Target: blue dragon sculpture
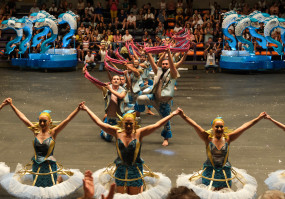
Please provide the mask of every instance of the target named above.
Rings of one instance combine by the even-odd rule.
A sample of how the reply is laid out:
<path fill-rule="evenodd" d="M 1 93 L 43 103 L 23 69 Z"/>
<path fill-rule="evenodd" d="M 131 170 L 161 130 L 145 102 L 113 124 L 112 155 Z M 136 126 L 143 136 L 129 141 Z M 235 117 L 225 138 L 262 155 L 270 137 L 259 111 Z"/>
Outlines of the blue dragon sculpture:
<path fill-rule="evenodd" d="M 68 46 L 71 40 L 70 37 L 71 37 L 76 34 L 77 28 L 77 23 L 76 18 L 79 16 L 75 15 L 72 11 L 68 11 L 65 13 L 63 13 L 58 16 L 58 23 L 61 24 L 68 23 L 70 27 L 70 31 L 63 37 L 63 46 L 64 48 Z"/>
<path fill-rule="evenodd" d="M 28 45 L 26 44 L 31 40 L 33 33 L 33 25 L 32 20 L 31 22 L 27 16 L 26 16 L 22 18 L 17 20 L 15 24 L 15 28 L 18 30 L 18 29 L 22 29 L 25 35 L 25 39 L 20 43 L 19 50 L 19 54 L 24 54 L 27 49 Z"/>
<path fill-rule="evenodd" d="M 236 50 L 237 42 L 235 37 L 229 33 L 228 29 L 232 24 L 236 23 L 236 19 L 241 15 L 239 15 L 234 11 L 230 11 L 225 13 L 224 14 L 224 18 L 222 24 L 222 31 L 224 35 L 230 39 L 229 41 L 228 39 L 229 46 L 230 46 L 232 50 Z"/>

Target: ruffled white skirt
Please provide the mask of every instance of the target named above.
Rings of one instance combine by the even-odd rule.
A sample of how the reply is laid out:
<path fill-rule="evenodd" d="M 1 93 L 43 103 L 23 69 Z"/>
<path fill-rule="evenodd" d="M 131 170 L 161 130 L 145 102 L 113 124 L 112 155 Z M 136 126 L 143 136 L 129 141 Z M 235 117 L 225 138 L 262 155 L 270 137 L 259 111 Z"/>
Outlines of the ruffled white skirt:
<path fill-rule="evenodd" d="M 285 170 L 277 170 L 277 171 L 270 173 L 268 178 L 264 181 L 266 185 L 267 185 L 269 189 L 274 190 L 278 190 L 285 193 Z"/>
<path fill-rule="evenodd" d="M 7 172 L 8 166 L 4 167 L 2 163 L 0 163 L 0 182 L 1 186 L 10 194 L 14 196 L 19 198 L 34 199 L 48 199 L 61 198 L 67 196 L 71 194 L 75 191 L 82 186 L 84 176 L 79 170 L 73 169 L 69 169 L 74 174 L 69 177 L 65 175 L 61 175 L 63 179 L 63 182 L 50 187 L 40 187 L 32 186 L 33 178 L 33 174 L 27 174 L 21 177 L 16 173 L 11 173 Z M 16 171 L 21 169 L 22 165 L 18 164 Z M 1 176 L 1 174 L 5 172 L 6 173 Z"/>
<path fill-rule="evenodd" d="M 179 175 L 177 181 L 176 180 L 177 186 L 185 186 L 192 190 L 202 199 L 254 199 L 256 196 L 257 186 L 257 182 L 254 177 L 251 176 L 247 174 L 245 170 L 234 168 L 233 169 L 238 173 L 236 174 L 243 183 L 242 183 L 236 178 L 232 180 L 232 189 L 226 188 L 223 189 L 219 191 L 213 191 L 213 189 L 209 189 L 209 187 L 203 184 L 202 183 L 202 178 L 195 180 L 189 181 L 190 177 L 196 174 L 198 173 L 196 172 L 192 174 L 183 174 Z M 203 171 L 201 170 L 198 172 L 200 173 Z M 234 176 L 233 172 L 231 176 Z"/>
<path fill-rule="evenodd" d="M 116 193 L 114 196 L 114 199 L 162 199 L 166 198 L 171 188 L 171 183 L 170 179 L 163 174 L 159 173 L 153 173 L 158 176 L 158 178 L 154 177 L 144 177 L 146 188 L 143 192 L 137 195 L 132 195 Z M 106 172 L 106 168 L 103 168 L 93 173 L 93 175 L 95 191 L 94 197 L 100 199 L 101 199 L 101 194 L 108 195 L 110 186 L 111 184 L 115 183 L 115 179 L 114 179 Z"/>

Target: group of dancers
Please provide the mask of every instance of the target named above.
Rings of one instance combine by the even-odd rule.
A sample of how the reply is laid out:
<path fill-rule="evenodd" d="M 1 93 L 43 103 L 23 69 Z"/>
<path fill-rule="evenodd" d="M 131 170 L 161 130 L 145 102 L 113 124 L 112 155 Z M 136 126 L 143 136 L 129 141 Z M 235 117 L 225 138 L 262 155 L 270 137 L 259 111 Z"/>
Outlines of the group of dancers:
<path fill-rule="evenodd" d="M 59 198 L 68 196 L 82 185 L 83 175 L 79 170 L 73 169 L 67 170 L 57 162 L 53 154 L 57 136 L 80 111 L 86 112 L 94 123 L 101 128 L 100 134 L 103 139 L 110 142 L 114 139 L 118 156 L 112 164 L 93 173 L 94 193 L 94 198 L 102 198 L 102 194 L 106 196 L 115 181 L 116 186 L 114 198 L 118 199 L 137 198 L 157 199 L 166 198 L 172 186 L 170 179 L 163 174 L 153 171 L 146 165 L 141 157 L 141 150 L 143 138 L 151 134 L 163 126 L 163 146 L 167 146 L 172 135 L 170 123 L 171 118 L 179 116 L 194 129 L 200 138 L 206 145 L 207 159 L 203 165 L 203 169 L 192 174 L 178 176 L 176 184 L 180 186 L 185 186 L 194 191 L 200 198 L 225 199 L 231 198 L 240 199 L 250 199 L 255 198 L 257 189 L 257 181 L 243 170 L 232 167 L 228 160 L 230 143 L 237 139 L 240 135 L 263 119 L 268 119 L 285 131 L 285 125 L 273 119 L 265 112 L 260 113 L 257 117 L 245 123 L 234 131 L 227 127 L 223 119 L 219 117 L 212 121 L 210 130 L 205 130 L 179 108 L 171 113 L 171 106 L 174 94 L 176 79 L 180 76 L 177 69 L 186 56 L 179 52 L 180 59 L 175 62 L 171 49 L 176 48 L 169 45 L 157 49 L 150 49 L 146 47 L 141 47 L 141 51 L 132 44 L 132 50 L 130 50 L 130 59 L 118 61 L 126 67 L 126 71 L 119 70 L 114 63 L 114 58 L 109 58 L 105 63 L 106 68 L 118 74 L 113 76 L 108 72 L 111 83 L 104 83 L 91 76 L 85 66 L 83 70 L 84 75 L 102 91 L 105 102 L 105 115 L 102 120 L 86 106 L 85 102 L 81 102 L 67 118 L 58 124 L 53 123 L 49 109 L 40 113 L 38 122 L 31 122 L 15 105 L 11 98 L 5 99 L 0 106 L 0 110 L 6 106 L 10 106 L 15 113 L 33 133 L 34 137 L 33 145 L 35 153 L 30 163 L 23 167 L 18 166 L 15 172 L 10 173 L 10 168 L 4 163 L 0 163 L 0 185 L 12 195 L 21 198 Z M 139 125 L 140 121 L 139 116 L 145 109 L 146 105 L 150 110 L 153 106 L 161 116 L 160 120 L 153 124 L 143 127 Z M 278 189 L 285 192 L 285 171 L 278 171 L 271 174 L 266 181 L 270 189 Z M 156 57 L 150 52 L 158 52 L 159 56 L 156 63 Z"/>

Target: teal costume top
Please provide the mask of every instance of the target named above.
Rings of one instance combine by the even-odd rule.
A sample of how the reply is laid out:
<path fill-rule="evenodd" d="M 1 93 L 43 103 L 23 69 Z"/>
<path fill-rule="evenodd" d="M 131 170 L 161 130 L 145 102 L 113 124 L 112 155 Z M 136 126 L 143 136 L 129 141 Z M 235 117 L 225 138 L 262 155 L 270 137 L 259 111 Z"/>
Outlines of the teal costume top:
<path fill-rule="evenodd" d="M 116 164 L 116 168 L 115 177 L 117 178 L 116 181 L 117 186 L 128 186 L 139 187 L 143 185 L 142 176 L 143 178 L 143 165 L 144 161 L 140 158 L 141 147 L 141 143 L 136 139 L 132 140 L 127 147 L 124 144 L 121 139 L 117 139 L 116 144 L 117 149 L 118 157 L 114 162 Z M 132 181 L 123 181 L 126 179 L 137 179 L 135 178 L 140 178 L 140 179 Z"/>
<path fill-rule="evenodd" d="M 52 186 L 56 184 L 57 176 L 57 167 L 56 160 L 53 156 L 54 146 L 55 148 L 55 142 L 52 137 L 45 139 L 42 144 L 35 136 L 35 138 L 33 144 L 33 146 L 35 151 L 35 155 L 32 159 L 33 163 L 32 167 L 32 171 L 36 174 L 33 174 L 33 185 L 39 187 L 48 187 Z M 39 175 L 36 173 L 45 174 L 43 175 Z"/>

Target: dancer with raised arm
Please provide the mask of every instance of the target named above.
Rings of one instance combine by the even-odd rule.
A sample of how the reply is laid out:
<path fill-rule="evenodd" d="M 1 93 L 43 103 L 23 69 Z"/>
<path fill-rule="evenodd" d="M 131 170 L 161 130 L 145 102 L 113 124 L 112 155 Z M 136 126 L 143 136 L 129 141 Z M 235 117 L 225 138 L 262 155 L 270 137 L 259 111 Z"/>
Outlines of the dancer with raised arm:
<path fill-rule="evenodd" d="M 120 77 L 117 75 L 113 76 L 112 79 L 111 84 L 107 84 L 96 81 L 95 82 L 96 79 L 91 76 L 87 70 L 85 66 L 83 69 L 83 73 L 84 73 L 86 78 L 90 80 L 96 87 L 102 91 L 105 102 L 105 112 L 107 116 L 104 121 L 105 122 L 111 125 L 116 125 L 118 120 L 117 114 L 121 115 L 120 116 L 124 114 L 124 99 L 127 93 L 127 92 L 124 88 L 119 85 L 121 84 Z M 109 142 L 111 142 L 113 137 L 102 130 L 100 134 L 103 139 Z"/>
<path fill-rule="evenodd" d="M 110 183 L 115 180 L 117 186 L 116 189 L 117 193 L 126 193 L 130 195 L 136 195 L 138 196 L 133 198 L 141 198 L 143 190 L 145 187 L 143 195 L 148 197 L 144 198 L 162 198 L 166 196 L 171 187 L 170 179 L 161 174 L 155 173 L 150 171 L 148 172 L 143 171 L 144 162 L 140 157 L 142 141 L 144 137 L 149 135 L 162 126 L 174 116 L 180 113 L 178 109 L 154 124 L 140 128 L 137 124 L 135 113 L 128 113 L 121 117 L 120 116 L 120 121 L 117 126 L 112 126 L 103 122 L 86 106 L 82 104 L 81 108 L 86 111 L 94 122 L 107 133 L 115 137 L 116 139 L 116 146 L 118 157 L 114 162 L 116 167 L 108 167 L 97 171 L 93 174 L 95 187 L 95 198 L 100 196 L 103 193 L 109 192 L 105 188 Z M 125 196 L 120 194 L 115 197 L 118 198 L 125 198 Z"/>
<path fill-rule="evenodd" d="M 284 169 L 282 170 L 278 170 L 269 174 L 269 177 L 265 180 L 265 184 L 267 185 L 270 190 L 277 190 L 281 191 L 285 193 L 285 171 Z M 276 121 L 269 115 L 267 113 L 265 118 L 269 120 L 275 124 L 276 126 L 280 128 L 284 131 L 285 131 L 285 125 L 280 122 Z"/>
<path fill-rule="evenodd" d="M 40 198 L 48 196 L 55 198 L 64 197 L 70 194 L 82 185 L 83 174 L 76 170 L 64 170 L 62 166 L 58 164 L 53 155 L 56 139 L 59 134 L 66 126 L 77 114 L 80 110 L 79 106 L 64 120 L 57 125 L 53 125 L 49 110 L 46 110 L 40 113 L 39 118 L 39 122 L 35 123 L 31 122 L 13 103 L 11 98 L 7 98 L 2 104 L 9 105 L 22 122 L 33 132 L 34 136 L 33 146 L 35 151 L 35 154 L 32 159 L 31 163 L 20 169 L 14 173 L 9 174 L 2 177 L 0 183 L 7 191 L 9 193 L 17 197 L 26 198 Z M 30 179 L 32 186 L 24 183 Z"/>
<path fill-rule="evenodd" d="M 153 71 L 155 74 L 153 86 L 150 90 L 149 94 L 145 94 L 138 97 L 137 100 L 138 105 L 152 105 L 160 114 L 162 118 L 168 116 L 171 111 L 170 102 L 174 95 L 174 88 L 176 80 L 179 76 L 178 72 L 173 62 L 173 59 L 169 47 L 166 52 L 168 55 L 168 59 L 164 59 L 164 54 L 159 60 L 157 64 L 155 62 L 151 54 L 148 52 L 148 58 L 152 67 Z M 162 145 L 167 147 L 168 143 L 168 139 L 172 137 L 170 122 L 168 121 L 164 127 L 163 131 L 161 133 L 164 139 Z M 145 110 L 143 109 L 136 111 L 142 112 Z M 140 106 L 143 107 L 145 106 Z"/>
<path fill-rule="evenodd" d="M 245 123 L 235 130 L 231 130 L 226 127 L 223 119 L 219 117 L 212 121 L 212 127 L 210 130 L 206 131 L 193 120 L 189 117 L 185 115 L 183 111 L 180 110 L 180 116 L 189 124 L 193 127 L 200 138 L 205 143 L 207 155 L 207 159 L 203 165 L 203 169 L 193 174 L 183 175 L 179 176 L 177 180 L 177 186 L 187 186 L 188 188 L 193 189 L 195 193 L 203 199 L 211 198 L 212 199 L 225 198 L 248 199 L 254 198 L 257 190 L 257 184 L 256 180 L 245 172 L 237 168 L 233 168 L 228 160 L 229 150 L 229 145 L 245 132 L 248 129 L 264 118 L 266 113 L 262 112 L 259 116 L 250 121 Z M 236 191 L 231 187 L 238 187 Z"/>

